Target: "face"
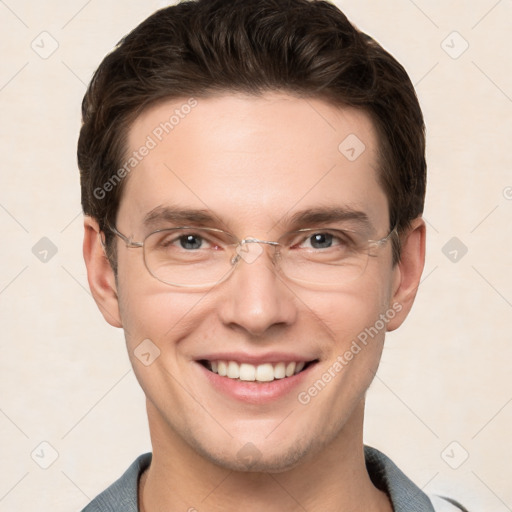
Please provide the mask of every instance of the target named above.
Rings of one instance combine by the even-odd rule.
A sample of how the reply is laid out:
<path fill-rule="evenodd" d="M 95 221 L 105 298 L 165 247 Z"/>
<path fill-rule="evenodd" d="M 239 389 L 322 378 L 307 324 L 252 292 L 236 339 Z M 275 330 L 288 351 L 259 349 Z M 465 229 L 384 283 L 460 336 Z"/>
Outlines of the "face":
<path fill-rule="evenodd" d="M 209 289 L 176 288 L 156 280 L 145 268 L 142 249 L 129 248 L 118 239 L 118 276 L 116 284 L 119 315 L 134 370 L 147 398 L 150 427 L 158 442 L 209 460 L 226 468 L 283 471 L 315 456 L 345 435 L 360 436 L 364 395 L 378 366 L 386 329 L 395 328 L 404 312 L 396 299 L 401 267 L 392 265 L 391 243 L 385 243 L 371 253 L 363 273 L 351 282 L 318 286 L 292 281 L 278 271 L 272 246 L 262 244 L 255 261 L 241 260 L 227 280 Z M 381 239 L 389 233 L 388 201 L 378 181 L 377 138 L 372 122 L 363 112 L 348 108 L 340 109 L 319 100 L 305 100 L 277 92 L 258 97 L 227 95 L 198 100 L 193 108 L 183 109 L 188 100 L 166 102 L 147 111 L 136 120 L 129 133 L 129 156 L 152 140 L 154 144 L 128 176 L 116 221 L 118 231 L 138 242 L 155 229 L 180 226 L 211 227 L 228 231 L 240 239 L 252 237 L 273 242 L 289 231 L 304 228 L 332 229 L 349 227 L 365 232 L 370 239 Z M 250 379 L 255 370 L 265 380 L 274 369 L 274 381 L 245 381 L 211 372 L 212 368 L 223 374 L 221 360 L 235 376 L 239 367 Z M 161 127 L 177 109 L 181 113 L 167 132 Z M 294 372 L 292 362 L 299 373 L 281 379 L 282 371 Z M 139 359 L 141 347 L 146 347 L 146 364 Z M 321 212 L 315 222 L 306 219 L 311 212 Z"/>

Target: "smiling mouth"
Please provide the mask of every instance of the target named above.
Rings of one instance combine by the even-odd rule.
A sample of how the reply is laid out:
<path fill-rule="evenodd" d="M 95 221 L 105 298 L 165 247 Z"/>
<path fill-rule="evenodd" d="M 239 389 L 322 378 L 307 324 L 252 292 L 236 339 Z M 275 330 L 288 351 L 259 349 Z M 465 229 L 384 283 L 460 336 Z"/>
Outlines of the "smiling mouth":
<path fill-rule="evenodd" d="M 200 363 L 208 370 L 222 377 L 239 381 L 254 382 L 271 382 L 278 379 L 285 379 L 303 372 L 318 360 L 306 362 L 302 361 L 292 362 L 264 363 L 259 365 L 255 365 L 247 363 L 239 363 L 235 361 L 231 361 L 221 360 L 217 361 L 201 360 Z"/>

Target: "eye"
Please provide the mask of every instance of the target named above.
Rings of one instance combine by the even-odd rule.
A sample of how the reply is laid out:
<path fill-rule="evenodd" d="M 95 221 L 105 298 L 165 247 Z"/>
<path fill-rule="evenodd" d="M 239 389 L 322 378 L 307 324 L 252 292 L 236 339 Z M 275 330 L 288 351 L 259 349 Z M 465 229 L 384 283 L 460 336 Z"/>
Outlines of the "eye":
<path fill-rule="evenodd" d="M 200 235 L 192 234 L 187 234 L 179 237 L 178 240 L 181 248 L 188 250 L 195 250 L 200 249 L 203 243 L 204 243 L 204 239 Z"/>
<path fill-rule="evenodd" d="M 212 237 L 207 238 L 208 235 L 205 235 L 199 232 L 188 231 L 162 231 L 152 236 L 152 244 L 155 249 L 164 250 L 167 252 L 174 252 L 178 251 L 189 252 L 203 251 L 209 249 L 218 249 L 218 244 L 211 240 Z"/>
<path fill-rule="evenodd" d="M 312 248 L 319 249 L 328 248 L 333 245 L 334 238 L 332 234 L 328 233 L 315 233 L 308 238 L 309 243 Z"/>
<path fill-rule="evenodd" d="M 341 231 L 331 232 L 333 231 L 319 231 L 315 232 L 309 233 L 305 236 L 304 232 L 299 239 L 293 244 L 291 248 L 296 249 L 296 248 L 314 250 L 325 250 L 333 248 L 341 249 L 350 246 L 350 238 Z"/>

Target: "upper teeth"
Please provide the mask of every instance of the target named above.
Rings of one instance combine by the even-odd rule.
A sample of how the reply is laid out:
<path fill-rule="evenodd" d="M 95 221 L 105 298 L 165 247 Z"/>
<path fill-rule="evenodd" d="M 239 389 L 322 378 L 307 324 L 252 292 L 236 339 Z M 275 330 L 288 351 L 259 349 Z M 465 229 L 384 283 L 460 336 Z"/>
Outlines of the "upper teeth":
<path fill-rule="evenodd" d="M 234 361 L 210 361 L 209 366 L 212 372 L 216 373 L 220 376 L 247 381 L 252 381 L 269 382 L 275 379 L 280 379 L 291 376 L 300 372 L 305 367 L 305 362 L 288 362 L 290 363 L 280 362 L 275 364 L 267 363 L 261 364 L 256 366 L 248 363 L 238 363 Z"/>

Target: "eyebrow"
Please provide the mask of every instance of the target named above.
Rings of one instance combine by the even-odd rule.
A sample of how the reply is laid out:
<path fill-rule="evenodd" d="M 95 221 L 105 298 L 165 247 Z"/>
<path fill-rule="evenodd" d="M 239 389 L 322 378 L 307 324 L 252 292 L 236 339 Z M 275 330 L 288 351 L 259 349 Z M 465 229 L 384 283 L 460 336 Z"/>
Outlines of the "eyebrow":
<path fill-rule="evenodd" d="M 323 224 L 347 222 L 352 222 L 360 227 L 370 231 L 374 229 L 373 225 L 370 220 L 368 215 L 364 212 L 350 207 L 341 207 L 334 206 L 330 207 L 321 207 L 309 209 L 297 212 L 289 217 L 284 217 L 279 223 L 293 226 L 294 228 L 308 226 L 313 226 L 317 224 Z"/>
<path fill-rule="evenodd" d="M 323 224 L 331 224 L 345 222 L 351 222 L 363 229 L 370 231 L 374 229 L 373 225 L 365 212 L 349 207 L 328 206 L 307 209 L 296 212 L 290 216 L 285 214 L 276 224 L 288 226 L 291 230 Z M 156 207 L 146 214 L 143 220 L 144 226 L 148 228 L 159 227 L 163 224 L 184 225 L 194 225 L 208 227 L 219 227 L 220 224 L 224 224 L 219 217 L 213 214 L 210 210 L 202 209 L 192 209 L 161 205 Z"/>
<path fill-rule="evenodd" d="M 196 209 L 184 209 L 176 207 L 166 206 L 161 205 L 156 207 L 146 214 L 143 220 L 144 227 L 154 227 L 164 223 L 184 225 L 188 225 L 192 224 L 206 226 L 211 226 L 219 223 L 219 219 L 208 210 Z"/>

